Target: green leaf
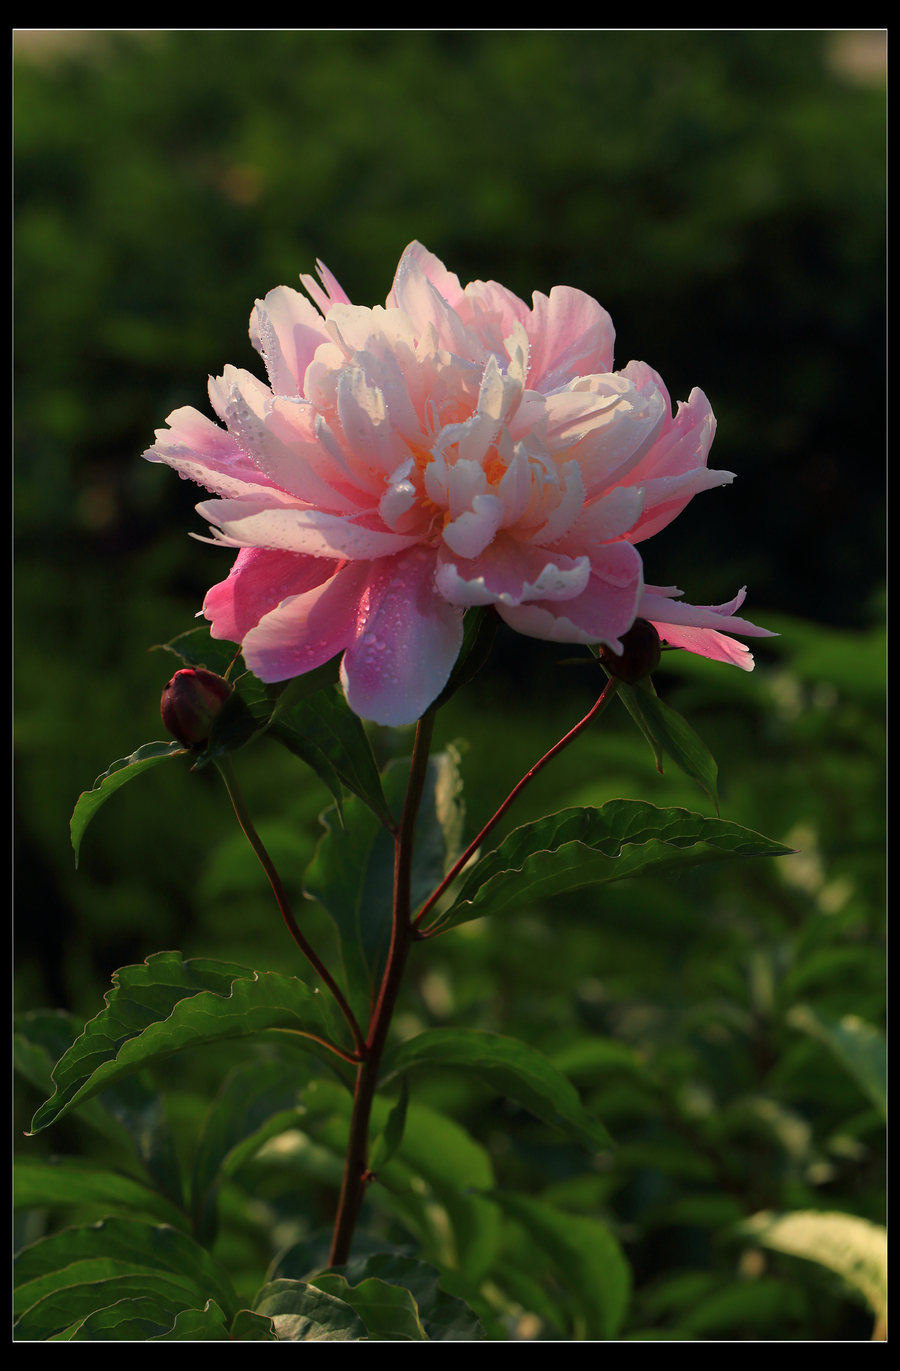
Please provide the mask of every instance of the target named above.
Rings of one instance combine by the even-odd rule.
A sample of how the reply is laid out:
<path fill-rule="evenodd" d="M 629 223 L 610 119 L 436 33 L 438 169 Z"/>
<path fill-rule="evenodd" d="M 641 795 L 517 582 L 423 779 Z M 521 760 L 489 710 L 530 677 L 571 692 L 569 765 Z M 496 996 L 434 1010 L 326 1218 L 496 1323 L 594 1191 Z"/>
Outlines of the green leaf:
<path fill-rule="evenodd" d="M 192 770 L 200 770 L 217 757 L 228 755 L 243 748 L 252 738 L 267 726 L 269 711 L 268 703 L 262 718 L 257 718 L 241 694 L 236 688 L 224 702 L 213 720 L 206 748 L 197 754 Z"/>
<path fill-rule="evenodd" d="M 651 740 L 657 759 L 657 766 L 660 771 L 659 749 L 663 749 L 683 772 L 698 783 L 708 795 L 719 813 L 717 793 L 717 768 L 714 760 L 703 742 L 680 715 L 658 698 L 651 681 L 635 686 L 620 684 L 619 691 L 633 717 L 639 714 L 642 730 Z"/>
<path fill-rule="evenodd" d="M 657 771 L 663 775 L 663 750 L 652 734 L 634 698 L 635 688 L 620 680 L 617 690 L 617 695 L 646 739 L 653 753 Z M 612 674 L 599 659 L 599 647 L 595 645 L 587 645 L 589 650 L 598 661 L 608 680 L 612 678 Z M 652 678 L 648 677 L 644 683 L 649 691 L 655 695 Z"/>
<path fill-rule="evenodd" d="M 343 831 L 330 823 L 331 808 L 320 819 L 327 832 L 320 840 L 316 855 L 306 872 L 304 887 L 306 895 L 319 901 L 330 914 L 340 932 L 342 961 L 355 1013 L 367 1019 L 370 1001 L 385 966 L 391 938 L 395 847 L 394 837 L 380 824 L 371 809 L 354 799 L 345 803 Z M 411 879 L 412 907 L 423 902 L 441 880 L 458 843 L 461 826 L 455 751 L 450 750 L 430 757 L 423 796 L 417 820 Z M 384 792 L 391 807 L 400 812 L 408 783 L 410 759 L 394 760 L 383 773 Z"/>
<path fill-rule="evenodd" d="M 562 1213 L 539 1201 L 522 1195 L 494 1191 L 491 1197 L 509 1217 L 521 1224 L 556 1264 L 560 1283 L 578 1302 L 585 1320 L 588 1339 L 615 1339 L 626 1315 L 631 1289 L 631 1270 L 618 1242 L 606 1226 L 595 1219 Z"/>
<path fill-rule="evenodd" d="M 752 1281 L 744 1280 L 733 1281 L 706 1297 L 692 1308 L 684 1312 L 679 1320 L 681 1328 L 690 1335 L 723 1335 L 727 1330 L 747 1327 L 759 1330 L 769 1328 L 774 1332 L 793 1316 L 802 1316 L 803 1311 L 797 1289 L 784 1281 L 771 1277 L 764 1277 Z"/>
<path fill-rule="evenodd" d="M 185 1214 L 154 1189 L 131 1177 L 108 1170 L 99 1164 L 77 1158 L 52 1158 L 46 1159 L 24 1158 L 16 1161 L 14 1177 L 14 1201 L 16 1209 L 55 1208 L 72 1204 L 98 1204 L 150 1215 L 183 1229 L 189 1226 Z"/>
<path fill-rule="evenodd" d="M 178 635 L 167 643 L 154 645 L 149 651 L 168 651 L 179 657 L 187 668 L 205 668 L 225 678 L 241 650 L 238 644 L 211 638 L 209 626 L 203 625 Z"/>
<path fill-rule="evenodd" d="M 45 1340 L 64 1331 L 74 1323 L 100 1311 L 107 1311 L 121 1302 L 149 1297 L 152 1301 L 149 1318 L 162 1324 L 155 1332 L 168 1332 L 178 1311 L 194 1306 L 200 1292 L 188 1294 L 182 1281 L 166 1273 L 143 1271 L 64 1287 L 45 1296 L 24 1312 L 14 1327 L 14 1339 L 19 1340 Z M 154 1334 L 117 1334 L 112 1331 L 117 1320 L 111 1315 L 108 1320 L 101 1320 L 84 1331 L 80 1329 L 72 1334 L 70 1340 L 90 1338 L 103 1330 L 106 1338 L 123 1336 L 145 1338 Z M 130 1319 L 134 1311 L 124 1311 Z"/>
<path fill-rule="evenodd" d="M 128 757 L 118 760 L 111 764 L 107 771 L 96 779 L 91 790 L 80 795 L 70 821 L 71 842 L 75 853 L 75 863 L 77 868 L 81 844 L 86 828 L 98 810 L 112 794 L 140 774 L 163 761 L 175 756 L 183 755 L 186 750 L 176 742 L 154 742 L 142 746 Z"/>
<path fill-rule="evenodd" d="M 112 1216 L 92 1225 L 66 1228 L 41 1239 L 20 1251 L 14 1260 L 14 1312 L 18 1314 L 55 1289 L 130 1271 L 157 1271 L 186 1279 L 185 1289 L 203 1292 L 204 1298 L 213 1297 L 228 1319 L 234 1317 L 239 1310 L 239 1300 L 228 1274 L 195 1239 L 169 1225 L 154 1225 L 130 1218 Z"/>
<path fill-rule="evenodd" d="M 315 746 L 332 767 L 346 787 L 364 802 L 392 834 L 396 828 L 394 817 L 384 791 L 369 741 L 361 720 L 350 709 L 340 691 L 333 689 L 320 689 L 315 693 L 277 712 L 278 727 L 272 732 L 278 741 L 283 741 L 291 730 Z"/>
<path fill-rule="evenodd" d="M 232 1324 L 230 1337 L 234 1341 L 276 1341 L 277 1337 L 271 1320 L 248 1309 L 243 1309 L 238 1312 Z"/>
<path fill-rule="evenodd" d="M 231 1341 L 222 1311 L 214 1301 L 209 1300 L 203 1308 L 183 1310 L 176 1317 L 174 1325 L 168 1332 L 153 1336 L 150 1340 L 217 1341 Z"/>
<path fill-rule="evenodd" d="M 374 1140 L 369 1151 L 368 1166 L 370 1171 L 376 1172 L 388 1162 L 397 1151 L 403 1139 L 409 1100 L 408 1080 L 404 1075 L 401 1080 L 401 1091 L 399 1099 L 390 1112 L 384 1129 Z"/>
<path fill-rule="evenodd" d="M 406 1340 L 425 1341 L 429 1340 L 420 1321 L 415 1300 L 409 1290 L 372 1277 L 351 1287 L 343 1275 L 329 1273 L 315 1277 L 311 1285 L 342 1300 L 353 1308 L 365 1324 L 371 1340 Z"/>
<path fill-rule="evenodd" d="M 271 1319 L 279 1341 L 359 1341 L 367 1338 L 367 1329 L 352 1307 L 339 1299 L 302 1282 L 282 1279 L 265 1284 L 259 1292 L 254 1303 L 254 1311 Z"/>
<path fill-rule="evenodd" d="M 344 823 L 343 812 L 344 795 L 340 778 L 337 771 L 319 746 L 286 724 L 275 722 L 268 727 L 267 735 L 279 743 L 303 761 L 318 775 L 332 795 L 341 825 Z"/>
<path fill-rule="evenodd" d="M 155 1186 L 179 1206 L 183 1203 L 183 1189 L 174 1141 L 161 1096 L 133 1075 L 81 1106 L 79 1115 L 105 1135 L 121 1139 L 120 1129 L 124 1130 Z M 81 1021 L 63 1011 L 34 1011 L 15 1017 L 15 1067 L 47 1095 L 53 1093 L 52 1069 L 83 1031 Z"/>
<path fill-rule="evenodd" d="M 485 1148 L 475 1140 L 454 1119 L 427 1106 L 413 1104 L 408 1110 L 405 1133 L 397 1155 L 414 1174 L 426 1182 L 432 1195 L 443 1207 L 450 1222 L 456 1263 L 475 1282 L 488 1276 L 500 1245 L 501 1227 L 497 1209 L 478 1192 L 492 1189 L 495 1181 L 491 1159 Z"/>
<path fill-rule="evenodd" d="M 296 1128 L 306 1110 L 301 1100 L 303 1081 L 298 1075 L 297 1064 L 274 1061 L 253 1061 L 237 1067 L 224 1081 L 204 1123 L 195 1158 L 191 1195 L 191 1211 L 199 1240 L 209 1246 L 216 1235 L 216 1198 L 221 1182 L 235 1173 L 266 1141 L 291 1128 Z"/>
<path fill-rule="evenodd" d="M 642 801 L 611 800 L 600 808 L 570 808 L 514 830 L 497 849 L 483 857 L 467 874 L 452 906 L 434 926 L 445 930 L 472 919 L 528 904 L 568 889 L 623 879 L 647 870 L 658 873 L 695 864 L 738 857 L 788 854 L 793 850 L 732 822 L 709 818 L 681 809 L 661 809 Z"/>
<path fill-rule="evenodd" d="M 113 975 L 113 989 L 104 996 L 108 1007 L 86 1025 L 84 1032 L 53 1070 L 56 1094 L 36 1112 L 31 1131 L 39 1132 L 84 1099 L 90 1098 L 121 1078 L 187 1048 L 273 1029 L 289 1031 L 302 1046 L 310 1035 L 330 1041 L 332 1022 L 322 995 L 298 979 L 273 973 L 260 974 L 238 965 L 198 959 L 185 962 L 176 951 L 152 955 L 141 965 L 123 968 Z"/>
<path fill-rule="evenodd" d="M 882 1118 L 886 1120 L 886 1040 L 877 1028 L 854 1015 L 847 1015 L 838 1021 L 822 1015 L 807 1005 L 795 1005 L 785 1017 L 790 1026 L 808 1034 L 823 1043 L 875 1106 Z"/>
<path fill-rule="evenodd" d="M 331 1269 L 328 1274 L 343 1276 L 351 1288 L 373 1279 L 401 1288 L 410 1293 L 414 1299 L 421 1325 L 428 1340 L 472 1341 L 484 1339 L 484 1331 L 479 1321 L 463 1300 L 448 1294 L 440 1288 L 441 1274 L 435 1267 L 416 1259 L 391 1253 L 377 1253 Z M 321 1278 L 314 1275 L 316 1283 Z"/>
<path fill-rule="evenodd" d="M 382 1084 L 393 1076 L 418 1066 L 450 1066 L 469 1071 L 500 1094 L 517 1101 L 536 1117 L 560 1128 L 576 1141 L 591 1150 L 604 1150 L 613 1145 L 607 1130 L 584 1110 L 576 1089 L 540 1052 L 521 1041 L 479 1030 L 455 1029 L 427 1030 L 404 1042 L 387 1055 L 383 1065 Z"/>
<path fill-rule="evenodd" d="M 163 1334 L 171 1324 L 173 1312 L 164 1301 L 153 1295 L 119 1300 L 113 1305 L 96 1311 L 49 1340 L 56 1341 L 87 1340 L 106 1341 L 144 1341 Z"/>
<path fill-rule="evenodd" d="M 820 1211 L 797 1211 L 781 1215 L 764 1212 L 755 1215 L 740 1226 L 741 1232 L 752 1236 L 755 1242 L 765 1247 L 814 1261 L 834 1271 L 860 1292 L 878 1317 L 885 1316 L 887 1305 L 887 1233 L 884 1227 L 852 1214 Z"/>

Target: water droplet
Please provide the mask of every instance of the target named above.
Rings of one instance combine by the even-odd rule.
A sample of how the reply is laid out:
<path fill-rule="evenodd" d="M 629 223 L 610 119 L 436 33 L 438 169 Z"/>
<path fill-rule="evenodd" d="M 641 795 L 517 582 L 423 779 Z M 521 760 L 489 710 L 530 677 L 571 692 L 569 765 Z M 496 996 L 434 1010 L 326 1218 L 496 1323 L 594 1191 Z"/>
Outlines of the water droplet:
<path fill-rule="evenodd" d="M 386 643 L 380 640 L 375 643 L 375 649 L 380 652 L 386 650 Z"/>
<path fill-rule="evenodd" d="M 364 635 L 362 639 L 362 644 L 368 645 L 376 641 L 376 634 L 369 632 Z"/>

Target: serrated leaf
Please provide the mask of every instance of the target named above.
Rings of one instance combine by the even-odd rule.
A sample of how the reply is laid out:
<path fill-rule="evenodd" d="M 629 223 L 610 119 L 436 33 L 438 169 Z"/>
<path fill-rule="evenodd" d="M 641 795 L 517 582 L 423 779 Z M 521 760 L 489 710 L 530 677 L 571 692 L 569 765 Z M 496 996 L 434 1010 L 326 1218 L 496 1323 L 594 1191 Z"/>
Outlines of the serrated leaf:
<path fill-rule="evenodd" d="M 342 1300 L 353 1308 L 364 1322 L 371 1340 L 394 1340 L 425 1341 L 429 1340 L 420 1321 L 415 1300 L 408 1289 L 371 1278 L 351 1286 L 343 1275 L 327 1273 L 316 1277 L 311 1283 L 317 1288 Z"/>
<path fill-rule="evenodd" d="M 560 1128 L 580 1144 L 592 1150 L 604 1150 L 614 1145 L 605 1127 L 585 1111 L 575 1088 L 539 1051 L 518 1040 L 475 1029 L 435 1029 L 424 1031 L 387 1054 L 382 1069 L 382 1084 L 393 1076 L 419 1066 L 450 1066 L 469 1071 L 502 1095 L 515 1100 L 537 1117 Z"/>
<path fill-rule="evenodd" d="M 123 1275 L 59 1289 L 45 1296 L 24 1312 L 15 1325 L 13 1335 L 16 1340 L 46 1340 L 62 1332 L 76 1322 L 101 1311 L 108 1311 L 122 1302 L 150 1298 L 153 1307 L 148 1317 L 162 1324 L 155 1332 L 164 1332 L 171 1328 L 175 1317 L 180 1310 L 192 1307 L 198 1294 L 187 1294 L 183 1282 L 168 1274 L 146 1271 L 131 1275 Z M 70 1340 L 83 1340 L 103 1333 L 110 1338 L 127 1335 L 111 1332 L 116 1325 L 115 1315 L 101 1319 L 82 1332 L 83 1326 L 73 1333 Z M 138 1334 L 141 1339 L 153 1334 Z"/>
<path fill-rule="evenodd" d="M 368 1338 L 366 1326 L 352 1308 L 342 1300 L 301 1282 L 281 1279 L 265 1284 L 259 1292 L 254 1303 L 254 1311 L 271 1319 L 279 1341 L 358 1341 Z"/>
<path fill-rule="evenodd" d="M 278 1341 L 271 1319 L 247 1309 L 243 1309 L 238 1312 L 232 1324 L 230 1336 L 233 1341 Z"/>
<path fill-rule="evenodd" d="M 198 1308 L 181 1311 L 176 1317 L 174 1326 L 167 1332 L 153 1336 L 150 1340 L 195 1341 L 231 1341 L 223 1313 L 214 1300 L 209 1300 L 202 1309 Z"/>
<path fill-rule="evenodd" d="M 619 1243 L 606 1226 L 595 1219 L 563 1213 L 540 1201 L 521 1195 L 496 1190 L 490 1197 L 504 1212 L 523 1226 L 556 1264 L 561 1285 L 578 1301 L 585 1320 L 588 1338 L 606 1340 L 616 1338 L 626 1314 L 631 1292 L 631 1270 Z"/>
<path fill-rule="evenodd" d="M 441 1274 L 434 1266 L 416 1259 L 391 1253 L 376 1253 L 330 1269 L 329 1274 L 342 1275 L 350 1286 L 356 1287 L 373 1278 L 408 1291 L 414 1299 L 423 1330 L 429 1340 L 471 1341 L 484 1339 L 484 1331 L 478 1319 L 464 1301 L 445 1292 L 440 1286 Z"/>
<path fill-rule="evenodd" d="M 14 1176 L 14 1201 L 16 1209 L 53 1208 L 73 1204 L 98 1204 L 150 1215 L 183 1229 L 189 1226 L 186 1215 L 156 1190 L 131 1177 L 114 1172 L 94 1163 L 78 1158 L 52 1158 L 46 1159 L 23 1158 L 16 1161 Z"/>
<path fill-rule="evenodd" d="M 123 968 L 113 975 L 114 988 L 105 996 L 108 1007 L 86 1025 L 84 1032 L 53 1070 L 56 1094 L 36 1112 L 31 1131 L 40 1131 L 84 1099 L 90 1098 L 120 1078 L 187 1048 L 273 1029 L 292 1031 L 303 1045 L 311 1036 L 329 1041 L 333 1023 L 322 996 L 298 979 L 273 973 L 260 974 L 233 964 L 201 960 L 183 961 L 176 952 L 151 955 L 142 965 Z"/>
<path fill-rule="evenodd" d="M 116 791 L 145 771 L 172 757 L 183 755 L 186 750 L 177 742 L 154 742 L 142 746 L 129 756 L 113 762 L 104 774 L 96 779 L 91 790 L 80 794 L 70 821 L 71 842 L 75 853 L 75 863 L 77 868 L 81 843 L 86 829 L 98 810 Z"/>
<path fill-rule="evenodd" d="M 179 1206 L 183 1203 L 183 1189 L 174 1141 L 161 1096 L 133 1075 L 80 1106 L 80 1117 L 107 1136 L 120 1137 L 123 1129 L 156 1187 Z M 34 1011 L 15 1017 L 15 1067 L 47 1095 L 53 1093 L 52 1069 L 83 1031 L 83 1023 L 64 1011 Z"/>
<path fill-rule="evenodd" d="M 740 1225 L 740 1230 L 762 1246 L 814 1261 L 836 1272 L 863 1295 L 877 1317 L 884 1316 L 887 1306 L 887 1234 L 885 1228 L 853 1214 L 821 1211 L 797 1211 L 781 1215 L 764 1212 L 755 1215 Z"/>
<path fill-rule="evenodd" d="M 706 817 L 681 809 L 661 809 L 642 801 L 611 800 L 600 808 L 570 808 L 514 830 L 497 849 L 483 857 L 467 874 L 452 906 L 433 926 L 445 930 L 472 919 L 532 903 L 565 890 L 623 879 L 647 870 L 659 873 L 696 864 L 739 857 L 787 855 L 791 849 L 731 822 Z"/>
<path fill-rule="evenodd" d="M 808 1034 L 823 1043 L 875 1106 L 882 1118 L 886 1120 L 886 1042 L 883 1034 L 873 1025 L 866 1023 L 856 1015 L 847 1015 L 838 1020 L 823 1015 L 806 1005 L 795 1005 L 785 1017 L 790 1026 Z"/>
<path fill-rule="evenodd" d="M 79 1273 L 87 1279 L 98 1279 L 114 1274 L 113 1266 L 133 1270 L 154 1270 L 187 1278 L 190 1287 L 214 1298 L 229 1319 L 239 1310 L 239 1300 L 228 1274 L 201 1245 L 188 1235 L 169 1225 L 155 1225 L 129 1218 L 111 1216 L 91 1225 L 67 1228 L 40 1239 L 17 1253 L 14 1263 L 15 1313 L 21 1312 L 53 1289 L 74 1283 L 82 1284 Z M 103 1263 L 109 1264 L 109 1271 L 100 1270 Z"/>

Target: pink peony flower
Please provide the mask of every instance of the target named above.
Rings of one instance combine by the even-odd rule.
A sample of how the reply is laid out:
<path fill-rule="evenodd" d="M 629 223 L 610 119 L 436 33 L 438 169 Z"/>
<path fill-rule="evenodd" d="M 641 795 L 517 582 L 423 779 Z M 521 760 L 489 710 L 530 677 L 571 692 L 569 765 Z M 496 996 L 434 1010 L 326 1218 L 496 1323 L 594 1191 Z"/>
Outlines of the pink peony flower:
<path fill-rule="evenodd" d="M 671 522 L 697 492 L 734 479 L 705 467 L 716 424 L 706 396 L 695 388 L 673 418 L 668 392 L 657 374 L 640 361 L 613 373 L 613 323 L 591 297 L 568 286 L 534 294 L 532 309 L 496 282 L 465 286 L 417 242 L 400 259 L 385 309 L 353 306 L 327 267 L 300 279 L 321 313 L 298 291 L 280 286 L 256 303 L 250 322 L 250 339 L 265 361 L 270 385 L 230 365 L 208 388 L 224 430 L 190 407 L 174 411 L 145 457 L 166 463 L 220 497 L 197 505 L 218 543 L 241 550 L 227 579 L 210 589 L 202 607 L 214 637 L 241 643 L 247 667 L 267 683 L 295 677 L 343 652 L 341 679 L 349 704 L 360 716 L 393 726 L 415 721 L 443 689 L 460 650 L 464 608 L 492 604 L 512 629 L 541 639 L 607 645 L 614 653 L 637 616 L 650 620 L 668 643 L 752 670 L 753 657 L 726 632 L 769 636 L 736 614 L 746 592 L 724 606 L 696 607 L 679 602 L 677 588 L 645 586 L 637 544 Z"/>

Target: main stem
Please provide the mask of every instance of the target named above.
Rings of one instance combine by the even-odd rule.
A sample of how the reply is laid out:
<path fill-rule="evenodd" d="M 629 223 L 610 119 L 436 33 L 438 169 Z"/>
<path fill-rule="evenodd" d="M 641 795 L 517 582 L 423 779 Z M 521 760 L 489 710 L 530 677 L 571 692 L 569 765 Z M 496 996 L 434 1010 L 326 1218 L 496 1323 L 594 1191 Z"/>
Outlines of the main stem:
<path fill-rule="evenodd" d="M 418 722 L 404 809 L 395 843 L 392 937 L 387 963 L 365 1046 L 365 1059 L 358 1068 L 343 1179 L 329 1262 L 332 1267 L 348 1261 L 354 1231 L 367 1186 L 372 1178 L 368 1170 L 368 1141 L 369 1121 L 383 1053 L 413 934 L 411 923 L 411 873 L 416 820 L 424 787 L 434 720 L 434 713 L 427 713 Z"/>

